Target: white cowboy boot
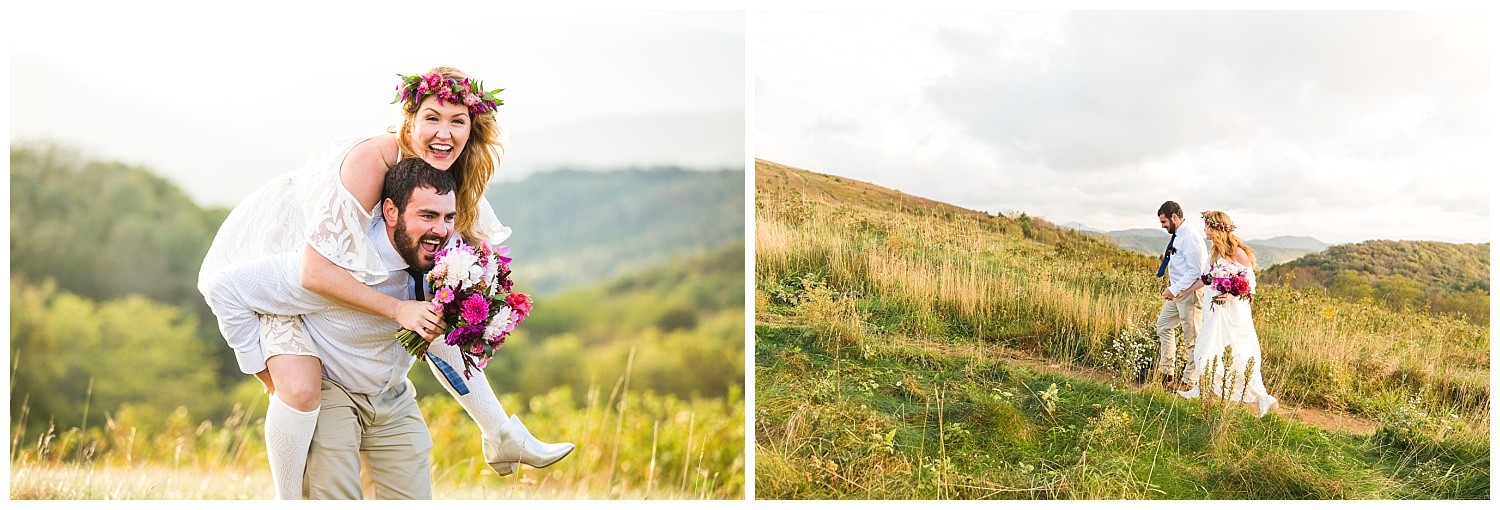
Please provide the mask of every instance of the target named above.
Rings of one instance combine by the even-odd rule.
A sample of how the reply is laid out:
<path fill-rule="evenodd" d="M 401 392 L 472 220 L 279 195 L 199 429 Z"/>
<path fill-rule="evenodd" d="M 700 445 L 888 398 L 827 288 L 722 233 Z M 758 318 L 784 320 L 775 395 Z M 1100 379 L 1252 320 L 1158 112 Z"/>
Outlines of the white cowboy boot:
<path fill-rule="evenodd" d="M 516 415 L 511 415 L 508 421 L 500 427 L 500 436 L 497 441 L 493 438 L 484 438 L 482 448 L 486 462 L 499 474 L 503 476 L 511 474 L 514 470 L 517 462 L 537 468 L 547 467 L 565 457 L 573 451 L 574 447 L 573 443 L 544 443 L 532 436 Z"/>

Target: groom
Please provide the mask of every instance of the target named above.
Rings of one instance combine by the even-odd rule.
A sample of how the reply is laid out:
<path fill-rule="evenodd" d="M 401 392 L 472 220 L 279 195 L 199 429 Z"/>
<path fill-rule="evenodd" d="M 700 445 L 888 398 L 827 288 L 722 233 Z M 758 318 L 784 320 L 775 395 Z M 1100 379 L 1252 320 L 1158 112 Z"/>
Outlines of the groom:
<path fill-rule="evenodd" d="M 249 345 L 259 346 L 257 312 L 300 316 L 319 350 L 324 369 L 320 408 L 304 475 L 304 496 L 309 499 L 360 499 L 363 485 L 379 499 L 431 499 L 431 436 L 414 398 L 414 389 L 406 377 L 415 360 L 393 337 L 399 326 L 391 320 L 346 309 L 300 288 L 301 251 L 254 260 L 227 268 L 215 282 L 207 298 L 226 326 L 225 334 L 255 339 Z M 412 299 L 416 281 L 410 272 L 431 270 L 437 248 L 445 245 L 454 230 L 456 184 L 452 173 L 435 170 L 421 159 L 412 158 L 397 164 L 387 172 L 381 216 L 373 219 L 365 233 L 391 276 L 371 288 L 399 299 Z M 237 355 L 260 356 L 259 349 Z"/>
<path fill-rule="evenodd" d="M 1169 285 L 1161 292 L 1164 301 L 1156 323 L 1160 344 L 1157 373 L 1163 384 L 1175 390 L 1187 389 L 1195 377 L 1189 363 L 1179 377 L 1176 368 L 1183 359 L 1193 351 L 1202 317 L 1200 302 L 1201 290 L 1175 297 L 1194 284 L 1200 277 L 1207 262 L 1207 250 L 1203 230 L 1195 223 L 1185 223 L 1181 207 L 1173 201 L 1166 201 L 1158 210 L 1159 223 L 1171 236 L 1157 272 L 1158 277 L 1167 276 Z M 1180 325 L 1183 331 L 1181 346 L 1184 355 L 1179 355 L 1175 329 Z"/>

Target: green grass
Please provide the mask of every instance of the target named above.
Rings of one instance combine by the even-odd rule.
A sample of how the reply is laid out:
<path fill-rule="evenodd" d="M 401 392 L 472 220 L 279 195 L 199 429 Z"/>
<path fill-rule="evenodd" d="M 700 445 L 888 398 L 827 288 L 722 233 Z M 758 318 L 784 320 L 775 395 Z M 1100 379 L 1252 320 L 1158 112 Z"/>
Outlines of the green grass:
<path fill-rule="evenodd" d="M 871 498 L 876 499 L 994 498 L 1165 499 L 1330 499 L 1489 498 L 1488 444 L 1459 437 L 1439 441 L 1424 436 L 1403 447 L 1382 444 L 1378 439 L 1321 430 L 1274 415 L 1257 420 L 1248 409 L 1219 401 L 1187 401 L 1157 390 L 1134 391 L 1110 384 L 1030 369 L 1003 359 L 984 357 L 984 348 L 944 339 L 872 338 L 868 356 L 846 350 L 825 350 L 816 333 L 802 326 L 757 326 L 757 497 L 773 499 Z"/>

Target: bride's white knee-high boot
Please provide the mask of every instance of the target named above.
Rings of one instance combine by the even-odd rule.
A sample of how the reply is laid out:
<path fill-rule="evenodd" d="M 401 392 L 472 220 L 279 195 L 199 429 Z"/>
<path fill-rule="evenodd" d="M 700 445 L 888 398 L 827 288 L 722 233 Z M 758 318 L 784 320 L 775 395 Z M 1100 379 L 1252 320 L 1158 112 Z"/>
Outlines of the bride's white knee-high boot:
<path fill-rule="evenodd" d="M 508 417 L 488 383 L 483 370 L 473 369 L 465 381 L 468 392 L 461 396 L 439 368 L 432 363 L 428 363 L 436 379 L 465 409 L 481 430 L 481 449 L 485 460 L 500 476 L 507 476 L 515 471 L 517 461 L 535 467 L 544 467 L 553 463 L 570 453 L 575 445 L 569 443 L 544 444 L 530 434 L 515 415 Z M 439 341 L 430 345 L 427 355 L 442 360 L 457 371 L 463 367 L 462 355 L 458 348 Z"/>
<path fill-rule="evenodd" d="M 513 469 L 516 462 L 537 468 L 547 467 L 565 457 L 574 450 L 575 445 L 567 442 L 555 443 L 544 443 L 533 436 L 517 416 L 512 415 L 501 427 L 497 438 L 484 438 L 483 449 L 486 461 L 498 472 L 503 475 L 509 474 L 508 469 Z"/>

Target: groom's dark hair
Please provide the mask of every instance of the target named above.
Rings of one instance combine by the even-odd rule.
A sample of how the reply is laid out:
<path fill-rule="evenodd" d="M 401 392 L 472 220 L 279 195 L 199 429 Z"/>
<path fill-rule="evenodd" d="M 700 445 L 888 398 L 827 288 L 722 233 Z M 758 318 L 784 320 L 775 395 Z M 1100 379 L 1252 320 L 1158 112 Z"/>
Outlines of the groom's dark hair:
<path fill-rule="evenodd" d="M 1180 217 L 1184 217 L 1181 207 L 1175 201 L 1166 201 L 1158 210 L 1158 216 L 1169 218 L 1175 216 Z"/>
<path fill-rule="evenodd" d="M 404 212 L 414 190 L 419 187 L 430 187 L 439 195 L 451 194 L 459 186 L 452 171 L 437 170 L 421 158 L 407 158 L 397 163 L 386 172 L 381 195 L 392 200 L 398 211 Z"/>

